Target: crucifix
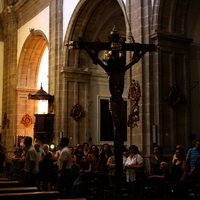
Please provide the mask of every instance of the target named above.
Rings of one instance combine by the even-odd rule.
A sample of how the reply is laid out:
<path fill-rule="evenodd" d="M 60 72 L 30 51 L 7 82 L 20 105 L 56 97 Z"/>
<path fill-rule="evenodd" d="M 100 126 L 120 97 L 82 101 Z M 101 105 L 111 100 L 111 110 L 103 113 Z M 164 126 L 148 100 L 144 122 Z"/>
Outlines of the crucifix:
<path fill-rule="evenodd" d="M 141 44 L 133 42 L 134 43 L 125 43 L 123 39 L 119 35 L 117 31 L 114 27 L 110 34 L 110 42 L 103 42 L 98 39 L 92 42 L 85 42 L 81 37 L 78 42 L 71 42 L 66 45 L 70 48 L 77 49 L 85 49 L 88 54 L 93 61 L 94 64 L 99 65 L 105 70 L 109 77 L 109 88 L 111 96 L 110 99 L 110 110 L 113 120 L 115 129 L 114 134 L 114 139 L 115 161 L 115 170 L 116 174 L 115 189 L 116 193 L 120 192 L 123 179 L 123 171 L 122 154 L 124 147 L 124 137 L 127 133 L 126 132 L 127 121 L 126 120 L 126 109 L 124 101 L 122 96 L 124 88 L 124 80 L 125 72 L 129 69 L 142 58 L 147 51 L 155 51 L 155 45 L 151 44 Z M 106 50 L 111 52 L 108 59 L 106 60 L 106 64 L 98 58 L 98 52 L 102 50 Z M 134 53 L 132 58 L 130 62 L 126 66 L 125 61 L 122 53 L 120 53 L 126 51 L 133 51 Z M 116 195 L 116 199 L 118 199 L 119 195 Z"/>

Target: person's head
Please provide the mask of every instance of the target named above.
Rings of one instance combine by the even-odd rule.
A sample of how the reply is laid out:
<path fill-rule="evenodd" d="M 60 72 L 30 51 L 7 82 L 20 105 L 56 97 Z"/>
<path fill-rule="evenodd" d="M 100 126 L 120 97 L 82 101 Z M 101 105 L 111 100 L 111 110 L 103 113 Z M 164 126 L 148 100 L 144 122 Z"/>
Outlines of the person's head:
<path fill-rule="evenodd" d="M 129 148 L 129 154 L 133 155 L 138 153 L 139 155 L 140 153 L 138 147 L 135 145 L 131 145 Z"/>
<path fill-rule="evenodd" d="M 59 146 L 60 144 L 61 148 L 65 148 L 63 147 L 68 146 L 69 142 L 69 138 L 65 137 L 61 138 Z"/>
<path fill-rule="evenodd" d="M 44 152 L 47 153 L 49 150 L 49 145 L 48 144 L 44 144 L 43 147 Z"/>
<path fill-rule="evenodd" d="M 197 141 L 195 146 L 198 151 L 200 151 L 200 139 L 198 140 Z"/>
<path fill-rule="evenodd" d="M 183 150 L 183 146 L 179 144 L 179 145 L 176 146 L 176 150 L 178 148 L 182 148 Z"/>
<path fill-rule="evenodd" d="M 25 147 L 28 147 L 32 145 L 32 138 L 28 136 L 26 136 L 24 140 L 24 143 Z"/>
<path fill-rule="evenodd" d="M 16 148 L 15 155 L 17 156 L 21 156 L 23 152 L 24 151 L 20 148 L 18 148 L 17 150 Z"/>
<path fill-rule="evenodd" d="M 160 163 L 160 169 L 164 171 L 167 171 L 169 168 L 169 166 L 167 162 L 163 161 Z"/>
<path fill-rule="evenodd" d="M 96 145 L 92 145 L 90 148 L 90 153 L 97 154 L 99 154 L 99 150 L 97 146 Z"/>
<path fill-rule="evenodd" d="M 115 152 L 114 146 L 110 146 L 110 150 L 112 153 L 113 155 Z"/>
<path fill-rule="evenodd" d="M 104 145 L 103 143 L 102 149 L 102 153 L 106 153 L 110 152 L 110 148 L 109 144 L 105 143 Z"/>
<path fill-rule="evenodd" d="M 74 147 L 70 146 L 69 148 L 71 152 L 72 155 L 74 152 Z"/>
<path fill-rule="evenodd" d="M 82 156 L 81 161 L 81 162 L 86 163 L 88 162 L 88 160 L 86 156 Z"/>
<path fill-rule="evenodd" d="M 86 141 L 84 144 L 83 142 L 83 146 L 82 144 L 84 150 L 89 150 L 89 145 Z"/>
<path fill-rule="evenodd" d="M 180 157 L 180 159 L 184 159 L 186 155 L 184 149 L 182 148 L 176 148 L 176 149 L 175 153 L 177 158 L 179 159 Z"/>
<path fill-rule="evenodd" d="M 156 145 L 155 147 L 154 145 L 154 152 L 153 150 L 154 155 L 164 154 L 163 153 L 163 151 L 161 146 Z"/>
<path fill-rule="evenodd" d="M 35 150 L 38 152 L 40 148 L 40 144 L 39 143 L 35 143 L 34 146 Z"/>
<path fill-rule="evenodd" d="M 78 145 L 80 146 L 77 146 L 75 153 L 76 154 L 82 154 L 83 153 L 83 149 L 82 145 Z"/>

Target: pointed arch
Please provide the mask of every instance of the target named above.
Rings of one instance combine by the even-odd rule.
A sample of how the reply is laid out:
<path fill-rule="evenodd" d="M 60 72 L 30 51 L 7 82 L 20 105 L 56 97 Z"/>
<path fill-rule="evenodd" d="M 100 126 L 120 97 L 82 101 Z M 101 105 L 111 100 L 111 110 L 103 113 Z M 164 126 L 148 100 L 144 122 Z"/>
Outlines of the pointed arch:
<path fill-rule="evenodd" d="M 186 36 L 187 20 L 188 12 L 192 1 L 190 0 L 179 0 L 171 1 L 159 0 L 155 0 L 153 5 L 152 22 L 152 29 L 155 31 L 159 31 L 167 33 L 172 33 L 178 35 Z"/>
<path fill-rule="evenodd" d="M 98 37 L 103 41 L 108 41 L 108 36 L 114 25 L 118 28 L 117 29 L 121 35 L 126 36 L 127 27 L 128 21 L 125 9 L 124 3 L 120 0 L 98 0 L 94 1 L 84 0 L 78 3 L 72 16 L 68 26 L 64 41 L 66 43 L 71 40 L 77 41 L 79 37 L 83 37 L 86 41 L 90 41 L 94 40 Z M 74 52 L 66 50 L 65 55 L 65 66 L 75 68 L 79 67 L 79 62 L 77 59 L 79 57 L 79 51 Z"/>

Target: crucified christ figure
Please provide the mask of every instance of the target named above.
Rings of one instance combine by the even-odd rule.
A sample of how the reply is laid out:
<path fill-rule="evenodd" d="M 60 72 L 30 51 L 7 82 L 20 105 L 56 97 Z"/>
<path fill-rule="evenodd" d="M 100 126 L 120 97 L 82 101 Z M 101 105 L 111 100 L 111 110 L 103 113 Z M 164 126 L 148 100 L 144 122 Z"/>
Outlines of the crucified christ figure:
<path fill-rule="evenodd" d="M 124 88 L 124 80 L 125 72 L 141 59 L 144 54 L 148 51 L 148 47 L 141 52 L 134 56 L 133 60 L 128 64 L 124 66 L 124 63 L 120 57 L 115 55 L 118 55 L 118 53 L 107 60 L 107 65 L 104 64 L 91 49 L 89 49 L 87 45 L 82 41 L 78 42 L 87 52 L 90 57 L 93 61 L 94 64 L 99 64 L 107 73 L 109 77 L 109 88 L 111 96 L 110 99 L 110 108 L 112 115 L 116 131 L 115 134 L 116 140 L 119 142 L 123 142 L 124 135 L 126 135 L 126 127 L 127 125 L 125 113 L 125 104 L 122 96 Z"/>

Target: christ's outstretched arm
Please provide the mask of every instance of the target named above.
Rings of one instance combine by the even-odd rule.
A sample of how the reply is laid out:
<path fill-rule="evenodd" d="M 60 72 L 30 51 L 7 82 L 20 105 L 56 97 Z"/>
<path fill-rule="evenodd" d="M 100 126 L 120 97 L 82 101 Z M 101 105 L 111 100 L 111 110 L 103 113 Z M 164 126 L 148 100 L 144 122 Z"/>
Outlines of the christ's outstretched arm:
<path fill-rule="evenodd" d="M 106 72 L 106 67 L 107 67 L 96 55 L 92 52 L 93 51 L 89 49 L 87 45 L 86 45 L 82 39 L 82 38 L 79 39 L 79 43 L 83 48 L 84 46 L 84 48 L 90 57 L 93 61 L 94 64 L 99 64 Z"/>
<path fill-rule="evenodd" d="M 128 64 L 124 67 L 124 71 L 126 71 L 130 68 L 142 58 L 144 54 L 148 51 L 148 47 L 139 54 Z"/>

